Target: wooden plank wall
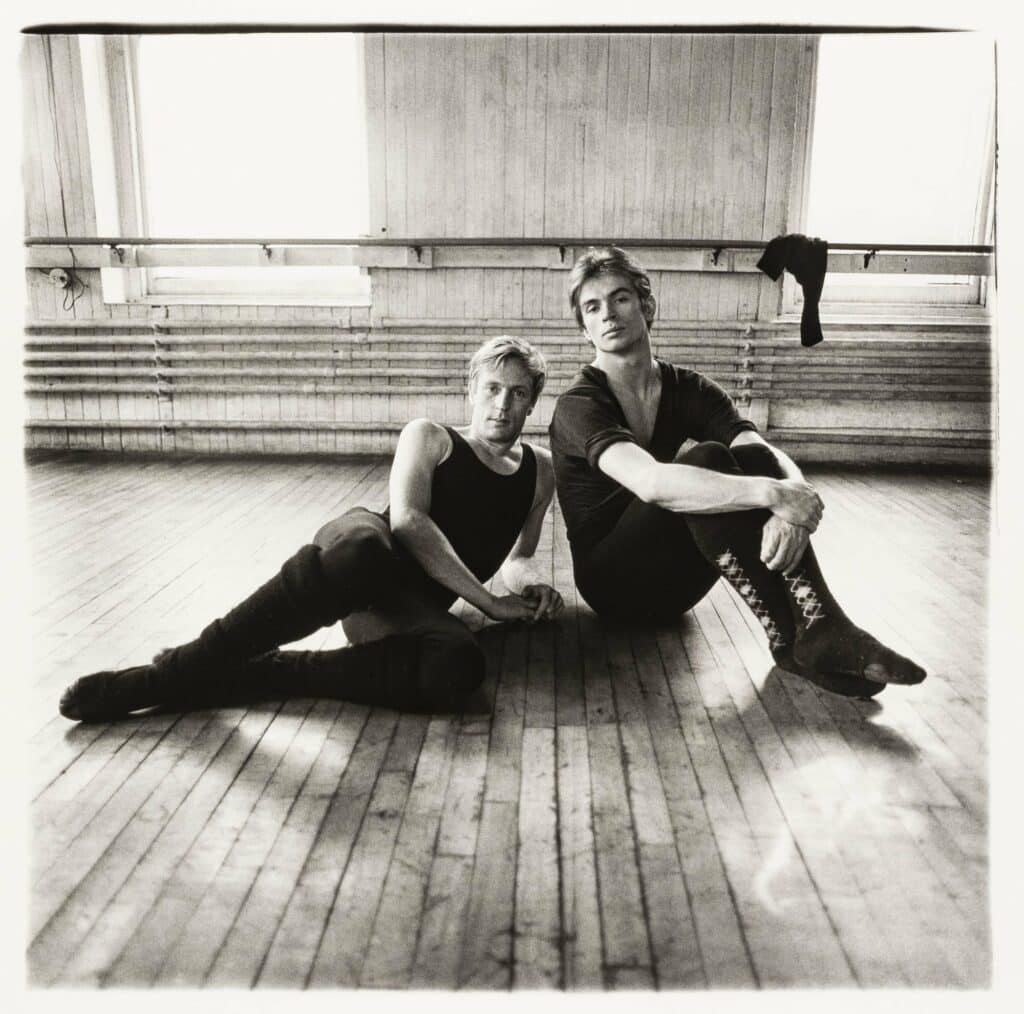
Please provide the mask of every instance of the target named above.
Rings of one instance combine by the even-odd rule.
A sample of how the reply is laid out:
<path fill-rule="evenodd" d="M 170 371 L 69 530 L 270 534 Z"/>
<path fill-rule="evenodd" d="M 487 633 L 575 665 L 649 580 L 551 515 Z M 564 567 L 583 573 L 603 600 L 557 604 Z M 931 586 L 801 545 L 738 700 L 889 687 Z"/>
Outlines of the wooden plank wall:
<path fill-rule="evenodd" d="M 95 235 L 96 223 L 78 40 L 74 35 L 26 36 L 21 53 L 23 113 L 22 121 L 23 181 L 25 197 L 25 228 L 28 235 L 67 236 Z M 101 318 L 106 316 L 99 284 L 99 272 L 82 272 L 88 286 L 74 303 L 65 310 L 62 296 L 41 270 L 27 273 L 29 317 L 56 320 Z"/>
<path fill-rule="evenodd" d="M 516 237 L 601 236 L 658 238 L 768 238 L 785 230 L 792 163 L 795 96 L 812 70 L 813 40 L 802 36 L 559 34 L 516 35 L 368 35 L 367 104 L 384 120 L 370 182 L 384 191 L 371 202 L 373 235 L 500 236 Z M 566 319 L 565 274 L 556 271 L 496 268 L 374 272 L 374 318 Z M 754 320 L 760 303 L 777 307 L 778 285 L 759 275 L 662 272 L 654 278 L 663 317 L 675 320 Z"/>
<path fill-rule="evenodd" d="M 769 238 L 789 228 L 799 190 L 798 122 L 807 117 L 814 70 L 814 39 L 799 35 L 481 34 L 367 34 L 364 42 L 372 235 L 402 236 Z M 26 270 L 30 334 L 26 355 L 29 447 L 202 452 L 388 452 L 410 412 L 461 421 L 464 353 L 490 333 L 524 333 L 568 367 L 589 357 L 568 313 L 565 270 L 501 266 L 501 248 L 488 268 L 373 269 L 370 307 L 104 304 L 99 270 L 81 270 L 73 301 L 39 270 Z M 776 326 L 782 285 L 750 273 L 654 271 L 651 276 L 659 302 L 658 350 L 721 381 L 759 425 L 808 461 L 988 462 L 992 387 L 988 327 L 860 327 L 807 353 L 798 346 L 795 325 Z M 25 231 L 36 236 L 96 234 L 82 76 L 76 36 L 27 37 L 23 48 Z M 366 374 L 338 373 L 356 350 L 414 351 L 448 369 L 437 390 L 409 394 L 409 357 L 364 360 Z M 133 324 L 185 338 L 172 363 L 156 340 L 133 346 L 111 340 Z M 268 352 L 304 354 L 324 376 L 299 378 L 269 369 Z M 148 376 L 111 376 L 108 368 L 136 369 L 140 350 L 152 353 Z M 82 344 L 46 344 L 69 333 L 62 325 L 81 327 Z M 206 371 L 201 380 L 168 372 L 170 366 Z M 216 374 L 217 351 L 232 354 L 219 363 L 235 372 Z"/>

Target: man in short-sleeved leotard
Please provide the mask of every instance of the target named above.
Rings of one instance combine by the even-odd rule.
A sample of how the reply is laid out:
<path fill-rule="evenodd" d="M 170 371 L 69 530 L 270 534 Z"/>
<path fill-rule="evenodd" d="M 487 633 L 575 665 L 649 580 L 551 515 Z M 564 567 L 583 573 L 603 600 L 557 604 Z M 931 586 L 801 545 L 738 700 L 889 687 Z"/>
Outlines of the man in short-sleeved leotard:
<path fill-rule="evenodd" d="M 599 615 L 627 620 L 668 619 L 695 605 L 721 576 L 733 585 L 761 623 L 776 662 L 834 691 L 854 696 L 871 696 L 889 683 L 917 683 L 926 677 L 922 669 L 852 624 L 831 595 L 808 541 L 824 509 L 819 496 L 789 457 L 764 442 L 753 423 L 742 419 L 725 391 L 708 378 L 652 356 L 649 329 L 656 308 L 648 276 L 634 259 L 617 247 L 588 251 L 573 268 L 569 301 L 596 354 L 558 398 L 549 431 L 557 488 L 570 542 L 576 583 L 585 600 Z"/>

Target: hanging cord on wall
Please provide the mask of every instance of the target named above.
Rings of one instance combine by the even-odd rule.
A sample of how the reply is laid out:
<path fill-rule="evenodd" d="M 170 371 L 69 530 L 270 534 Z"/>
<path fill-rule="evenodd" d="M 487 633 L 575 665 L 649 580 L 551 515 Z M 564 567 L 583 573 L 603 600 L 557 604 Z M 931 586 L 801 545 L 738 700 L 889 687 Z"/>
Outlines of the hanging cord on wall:
<path fill-rule="evenodd" d="M 77 264 L 73 248 L 69 247 L 72 263 L 72 268 L 68 273 L 68 284 L 64 291 L 64 296 L 61 307 L 66 311 L 73 311 L 77 300 L 89 286 L 80 277 L 77 273 Z"/>

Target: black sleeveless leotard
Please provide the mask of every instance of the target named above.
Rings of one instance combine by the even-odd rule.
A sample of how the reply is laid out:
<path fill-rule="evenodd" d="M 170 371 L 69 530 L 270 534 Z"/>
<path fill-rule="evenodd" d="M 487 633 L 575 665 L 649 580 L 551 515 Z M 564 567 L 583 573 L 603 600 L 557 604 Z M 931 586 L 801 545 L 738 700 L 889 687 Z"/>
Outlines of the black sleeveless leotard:
<path fill-rule="evenodd" d="M 532 506 L 536 488 L 536 457 L 531 447 L 524 442 L 522 462 L 516 472 L 506 475 L 494 472 L 478 458 L 466 440 L 451 427 L 445 427 L 452 440 L 452 452 L 434 471 L 429 515 L 451 544 L 457 555 L 478 580 L 485 582 L 491 578 L 515 544 Z M 428 577 L 410 556 L 408 561 L 414 568 L 431 598 L 449 607 L 457 597 L 454 593 Z M 390 524 L 389 506 L 381 515 Z"/>

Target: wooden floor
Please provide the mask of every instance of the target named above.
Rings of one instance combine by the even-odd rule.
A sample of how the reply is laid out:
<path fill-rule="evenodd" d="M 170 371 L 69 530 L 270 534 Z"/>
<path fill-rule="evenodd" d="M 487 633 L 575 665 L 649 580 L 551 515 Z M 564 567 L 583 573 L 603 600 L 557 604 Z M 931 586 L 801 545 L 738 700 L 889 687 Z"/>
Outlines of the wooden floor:
<path fill-rule="evenodd" d="M 989 980 L 985 666 L 988 481 L 982 478 L 814 470 L 828 508 L 816 544 L 834 590 L 855 620 L 927 665 L 931 678 L 919 688 L 888 688 L 875 703 L 844 701 L 772 668 L 759 628 L 724 583 L 674 627 L 629 630 L 604 627 L 575 596 L 561 518 L 548 525 L 541 550 L 568 605 L 559 623 L 536 628 L 489 626 L 481 634 L 489 659 L 486 708 L 462 715 L 414 716 L 328 701 L 296 700 L 253 708 L 143 717 L 110 726 L 75 726 L 56 715 L 63 684 L 82 672 L 147 660 L 157 649 L 188 637 L 263 580 L 327 518 L 351 505 L 384 503 L 387 465 L 374 461 L 112 460 L 68 456 L 27 465 L 33 572 L 32 823 L 29 979 L 33 985 L 522 988 L 678 988 L 810 986 L 984 986 Z M 307 640 L 310 647 L 343 644 L 336 629 Z"/>

